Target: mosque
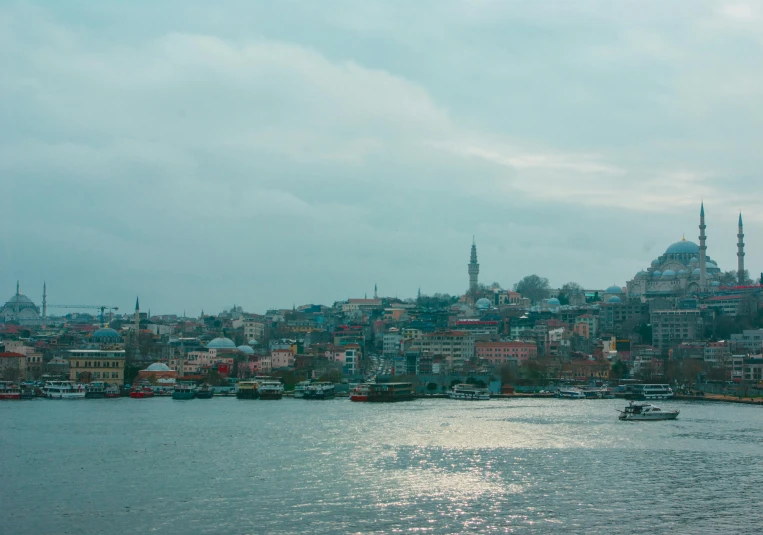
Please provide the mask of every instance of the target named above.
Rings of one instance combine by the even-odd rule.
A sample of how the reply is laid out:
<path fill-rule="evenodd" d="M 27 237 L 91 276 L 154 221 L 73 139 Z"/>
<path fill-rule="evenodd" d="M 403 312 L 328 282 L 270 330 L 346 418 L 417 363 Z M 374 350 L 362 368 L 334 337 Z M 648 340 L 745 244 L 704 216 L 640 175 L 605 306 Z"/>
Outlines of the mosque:
<path fill-rule="evenodd" d="M 644 299 L 659 297 L 673 297 L 696 293 L 711 293 L 719 291 L 721 270 L 716 263 L 707 253 L 706 241 L 704 203 L 702 203 L 700 212 L 699 237 L 699 244 L 684 239 L 670 245 L 662 255 L 652 261 L 650 267 L 637 273 L 633 279 L 627 282 L 627 293 L 630 298 Z M 744 260 L 743 221 L 740 213 L 738 224 L 737 245 L 738 268 L 737 275 L 739 284 L 743 284 L 745 279 Z"/>
<path fill-rule="evenodd" d="M 17 281 L 16 293 L 10 297 L 0 310 L 0 321 L 5 322 L 16 322 L 20 325 L 34 325 L 41 322 L 40 308 L 28 297 L 20 292 L 20 283 Z M 45 289 L 43 291 L 43 311 L 46 307 Z"/>

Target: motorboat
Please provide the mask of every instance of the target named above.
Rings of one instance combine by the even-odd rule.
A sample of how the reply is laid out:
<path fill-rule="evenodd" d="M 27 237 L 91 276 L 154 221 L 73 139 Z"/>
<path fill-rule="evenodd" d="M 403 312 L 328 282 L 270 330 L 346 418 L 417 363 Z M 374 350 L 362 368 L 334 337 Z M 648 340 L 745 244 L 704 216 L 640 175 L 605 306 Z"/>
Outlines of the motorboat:
<path fill-rule="evenodd" d="M 262 400 L 278 400 L 282 398 L 284 390 L 283 384 L 278 379 L 267 379 L 261 381 L 258 386 L 259 398 Z"/>
<path fill-rule="evenodd" d="M 177 383 L 174 387 L 172 394 L 172 399 L 177 400 L 190 400 L 195 398 L 196 392 L 196 388 L 194 384 L 190 383 Z"/>
<path fill-rule="evenodd" d="M 129 396 L 134 399 L 139 399 L 152 398 L 155 394 L 150 384 L 146 385 L 135 385 L 131 390 Z"/>
<path fill-rule="evenodd" d="M 43 396 L 50 399 L 84 399 L 86 394 L 85 386 L 79 384 L 75 384 L 69 381 L 47 381 L 43 388 Z"/>
<path fill-rule="evenodd" d="M 466 384 L 457 384 L 446 394 L 450 399 L 467 400 L 490 400 L 490 394 L 488 389 Z"/>
<path fill-rule="evenodd" d="M 352 390 L 350 396 L 350 400 L 356 402 L 364 402 L 368 401 L 368 397 L 370 385 L 366 383 L 362 383 L 355 386 Z"/>
<path fill-rule="evenodd" d="M 335 394 L 335 385 L 330 382 L 314 382 L 304 389 L 304 399 L 311 399 L 320 400 L 334 398 Z"/>
<path fill-rule="evenodd" d="M 566 387 L 562 387 L 556 392 L 556 397 L 564 399 L 585 399 L 586 397 L 584 393 L 580 390 L 576 388 Z"/>
<path fill-rule="evenodd" d="M 204 383 L 196 390 L 195 394 L 196 398 L 201 399 L 211 399 L 214 394 L 214 389 L 208 384 Z"/>
<path fill-rule="evenodd" d="M 21 399 L 21 390 L 18 384 L 8 381 L 0 381 L 0 400 L 17 400 Z"/>
<path fill-rule="evenodd" d="M 676 410 L 664 410 L 654 405 L 647 403 L 634 403 L 632 400 L 629 405 L 622 411 L 618 410 L 620 413 L 619 420 L 628 421 L 647 421 L 670 420 L 675 420 L 678 416 L 680 411 Z"/>
<path fill-rule="evenodd" d="M 308 380 L 306 381 L 301 381 L 295 385 L 294 392 L 294 398 L 303 398 L 304 396 L 305 390 L 312 382 Z"/>

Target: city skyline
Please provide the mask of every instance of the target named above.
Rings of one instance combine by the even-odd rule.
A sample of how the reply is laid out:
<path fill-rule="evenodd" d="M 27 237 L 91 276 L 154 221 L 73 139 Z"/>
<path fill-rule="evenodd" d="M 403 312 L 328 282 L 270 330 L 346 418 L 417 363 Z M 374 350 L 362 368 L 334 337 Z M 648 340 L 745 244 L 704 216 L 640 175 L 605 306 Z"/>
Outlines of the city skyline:
<path fill-rule="evenodd" d="M 624 285 L 637 270 L 683 236 L 696 241 L 696 207 L 703 197 L 708 208 L 709 251 L 727 271 L 735 266 L 737 212 L 745 213 L 746 265 L 753 278 L 762 264 L 759 177 L 763 157 L 755 144 L 761 133 L 760 82 L 754 78 L 762 12 L 753 4 L 697 1 L 685 6 L 642 1 L 636 6 L 582 1 L 558 10 L 548 6 L 454 1 L 446 6 L 322 3 L 320 10 L 299 4 L 236 2 L 223 7 L 196 1 L 157 5 L 148 2 L 104 7 L 63 0 L 52 5 L 16 4 L 0 8 L 8 30 L 4 36 L 4 106 L 0 113 L 0 171 L 5 179 L 6 220 L 0 240 L 0 280 L 9 296 L 17 279 L 37 304 L 45 280 L 50 302 L 107 303 L 129 307 L 136 293 L 147 297 L 156 313 L 224 309 L 235 303 L 256 311 L 297 302 L 327 302 L 371 293 L 375 282 L 384 296 L 466 292 L 464 265 L 473 234 L 479 247 L 480 281 L 508 287 L 533 272 L 559 286 L 572 280 L 586 286 Z"/>

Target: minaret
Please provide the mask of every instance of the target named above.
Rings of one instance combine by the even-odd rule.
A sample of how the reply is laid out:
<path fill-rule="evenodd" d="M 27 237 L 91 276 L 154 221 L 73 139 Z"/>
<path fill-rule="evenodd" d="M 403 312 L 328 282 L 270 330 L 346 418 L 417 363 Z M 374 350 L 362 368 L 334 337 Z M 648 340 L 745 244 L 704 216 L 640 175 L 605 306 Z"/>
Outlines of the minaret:
<path fill-rule="evenodd" d="M 375 300 L 379 298 L 378 297 L 377 285 L 375 282 L 374 289 L 374 298 Z"/>
<path fill-rule="evenodd" d="M 47 317 L 47 309 L 46 288 L 46 282 L 44 281 L 43 289 L 42 308 L 42 317 L 45 318 Z"/>
<path fill-rule="evenodd" d="M 137 296 L 136 298 L 136 302 L 134 316 L 134 326 L 136 337 L 136 341 L 138 338 L 140 322 L 140 317 L 139 300 Z"/>
<path fill-rule="evenodd" d="M 479 265 L 477 261 L 477 252 L 476 243 L 473 236 L 473 243 L 471 249 L 470 262 L 468 266 L 469 282 L 469 290 L 473 298 L 476 294 L 478 287 L 478 283 Z"/>
<path fill-rule="evenodd" d="M 738 283 L 741 287 L 741 285 L 745 284 L 744 254 L 744 237 L 742 215 L 740 211 L 738 223 L 738 235 L 737 233 L 738 240 L 738 250 L 737 254 L 738 260 Z"/>
<path fill-rule="evenodd" d="M 699 231 L 700 229 L 699 242 L 699 250 L 700 256 L 699 260 L 700 264 L 699 268 L 700 270 L 700 291 L 702 292 L 706 291 L 706 237 L 705 231 L 706 227 L 705 223 L 704 204 L 703 201 L 701 205 Z"/>
<path fill-rule="evenodd" d="M 16 295 L 17 299 L 15 301 L 15 314 L 17 317 L 20 311 L 20 299 L 17 298 L 20 296 L 20 283 L 18 279 L 17 282 Z"/>

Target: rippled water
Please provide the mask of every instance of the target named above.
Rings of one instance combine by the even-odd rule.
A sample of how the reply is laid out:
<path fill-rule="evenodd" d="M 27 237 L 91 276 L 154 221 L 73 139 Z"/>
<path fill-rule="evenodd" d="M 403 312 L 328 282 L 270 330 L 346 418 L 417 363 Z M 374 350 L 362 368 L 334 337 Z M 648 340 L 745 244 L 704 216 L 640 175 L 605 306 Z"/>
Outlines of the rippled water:
<path fill-rule="evenodd" d="M 271 533 L 760 533 L 763 525 L 763 408 L 729 404 L 665 402 L 663 407 L 679 407 L 682 414 L 676 422 L 619 423 L 614 409 L 625 404 L 621 401 L 524 400 L 520 399 L 479 402 L 427 400 L 389 405 L 353 403 L 346 401 L 241 401 L 230 398 L 184 401 L 161 399 L 0 402 L 0 532 L 10 534 L 89 533 Z"/>

